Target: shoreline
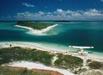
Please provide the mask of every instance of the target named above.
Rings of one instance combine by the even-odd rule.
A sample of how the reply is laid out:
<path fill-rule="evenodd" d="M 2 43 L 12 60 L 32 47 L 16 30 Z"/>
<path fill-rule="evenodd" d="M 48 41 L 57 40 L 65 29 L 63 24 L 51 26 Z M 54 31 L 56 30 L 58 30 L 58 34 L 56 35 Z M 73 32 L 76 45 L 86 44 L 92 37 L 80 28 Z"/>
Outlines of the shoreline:
<path fill-rule="evenodd" d="M 70 55 L 82 58 L 83 60 L 86 59 L 91 59 L 99 61 L 103 61 L 103 58 L 100 58 L 102 57 L 95 54 L 90 54 L 89 52 L 86 56 L 80 55 L 76 52 L 76 53 L 70 51 L 57 49 L 55 48 L 43 46 L 42 44 L 30 42 L 18 42 L 12 41 L 10 42 L 0 42 L 0 48 L 9 48 L 11 44 L 13 46 L 11 47 L 16 47 L 29 48 L 34 49 L 34 48 L 39 50 L 46 51 L 53 53 L 61 53 L 66 55 Z M 68 46 L 68 48 L 69 48 L 69 47 Z"/>
<path fill-rule="evenodd" d="M 57 26 L 59 24 L 55 24 L 51 26 L 49 26 L 46 28 L 40 30 L 34 29 L 30 27 L 18 25 L 15 25 L 15 27 L 21 28 L 29 30 L 30 31 L 26 33 L 32 34 L 43 35 L 48 35 L 44 33 L 46 32 L 53 28 Z"/>

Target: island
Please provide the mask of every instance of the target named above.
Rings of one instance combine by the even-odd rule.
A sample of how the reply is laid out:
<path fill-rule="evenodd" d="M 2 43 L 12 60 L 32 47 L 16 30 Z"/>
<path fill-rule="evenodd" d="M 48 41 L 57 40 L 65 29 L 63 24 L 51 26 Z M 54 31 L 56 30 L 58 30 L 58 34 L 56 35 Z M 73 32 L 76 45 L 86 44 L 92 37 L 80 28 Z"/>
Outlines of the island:
<path fill-rule="evenodd" d="M 49 23 L 45 22 L 34 22 L 30 21 L 32 22 L 28 21 L 17 21 L 17 24 L 14 26 L 21 28 L 29 30 L 29 32 L 27 33 L 32 34 L 41 35 L 45 35 L 50 34 L 50 32 L 47 32 L 50 30 L 58 25 L 59 24 L 56 24 L 48 22 Z M 56 33 L 51 33 L 53 34 L 54 34 Z"/>
<path fill-rule="evenodd" d="M 49 23 L 41 22 L 34 22 L 30 21 L 32 22 L 28 21 L 17 21 L 17 25 L 26 26 L 26 27 L 30 27 L 34 29 L 40 30 L 48 27 L 49 26 L 53 25 L 53 23 Z"/>

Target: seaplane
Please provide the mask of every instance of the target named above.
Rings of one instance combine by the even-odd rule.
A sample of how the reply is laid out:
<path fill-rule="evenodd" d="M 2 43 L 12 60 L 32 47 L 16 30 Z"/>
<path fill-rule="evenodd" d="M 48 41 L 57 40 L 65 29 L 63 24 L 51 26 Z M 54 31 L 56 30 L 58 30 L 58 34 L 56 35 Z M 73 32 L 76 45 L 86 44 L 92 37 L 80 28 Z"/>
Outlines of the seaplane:
<path fill-rule="evenodd" d="M 95 47 L 91 46 L 69 46 L 69 48 L 72 48 L 79 49 L 78 52 L 79 55 L 87 55 L 89 53 L 86 51 L 83 50 L 85 49 L 91 49 Z"/>

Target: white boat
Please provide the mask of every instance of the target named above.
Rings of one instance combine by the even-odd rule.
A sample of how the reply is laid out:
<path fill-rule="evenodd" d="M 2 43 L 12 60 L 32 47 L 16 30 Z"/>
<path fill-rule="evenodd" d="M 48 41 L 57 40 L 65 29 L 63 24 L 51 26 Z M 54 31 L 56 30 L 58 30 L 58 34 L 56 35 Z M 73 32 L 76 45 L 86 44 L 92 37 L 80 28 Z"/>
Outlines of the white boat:
<path fill-rule="evenodd" d="M 83 50 L 86 49 L 90 49 L 95 47 L 92 46 L 69 46 L 69 48 L 76 48 L 80 50 L 77 52 L 79 55 L 87 55 L 88 53 L 89 52 Z"/>
<path fill-rule="evenodd" d="M 69 46 L 69 48 L 74 48 L 85 49 L 90 49 L 95 47 L 92 46 Z"/>

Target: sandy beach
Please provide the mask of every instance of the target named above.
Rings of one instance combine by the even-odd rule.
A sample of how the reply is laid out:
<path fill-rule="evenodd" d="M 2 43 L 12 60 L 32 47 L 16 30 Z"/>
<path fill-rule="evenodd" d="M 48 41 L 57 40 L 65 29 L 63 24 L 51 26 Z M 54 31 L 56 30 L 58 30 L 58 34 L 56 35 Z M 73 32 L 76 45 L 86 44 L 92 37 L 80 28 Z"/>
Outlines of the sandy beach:
<path fill-rule="evenodd" d="M 38 43 L 28 42 L 0 42 L 0 48 L 6 48 L 10 47 L 11 44 L 13 48 L 14 47 L 19 47 L 28 48 L 35 49 L 33 48 L 40 50 L 47 51 L 53 53 L 62 53 L 66 55 L 71 55 L 82 58 L 83 59 L 91 59 L 101 61 L 103 61 L 103 57 L 102 59 L 101 56 L 100 56 L 93 54 L 88 53 L 86 56 L 82 56 L 77 53 L 72 52 L 65 50 L 60 50 L 56 48 L 56 49 L 51 47 L 47 47 L 43 45 Z M 68 48 L 69 48 L 69 47 L 68 46 Z"/>
<path fill-rule="evenodd" d="M 15 25 L 15 27 L 24 28 L 29 30 L 30 31 L 26 33 L 32 34 L 41 35 L 48 35 L 44 32 L 46 32 L 53 28 L 57 26 L 59 24 L 55 24 L 51 26 L 49 26 L 46 28 L 40 30 L 34 29 L 30 27 L 23 26 L 19 25 Z"/>
<path fill-rule="evenodd" d="M 61 53 L 66 51 L 62 50 L 61 51 L 58 49 L 57 49 L 46 47 L 38 43 L 26 42 L 0 42 L 0 48 L 9 48 L 11 44 L 13 48 L 14 47 L 19 47 L 28 48 L 35 49 L 33 48 L 40 50 L 52 52 L 60 52 Z"/>

